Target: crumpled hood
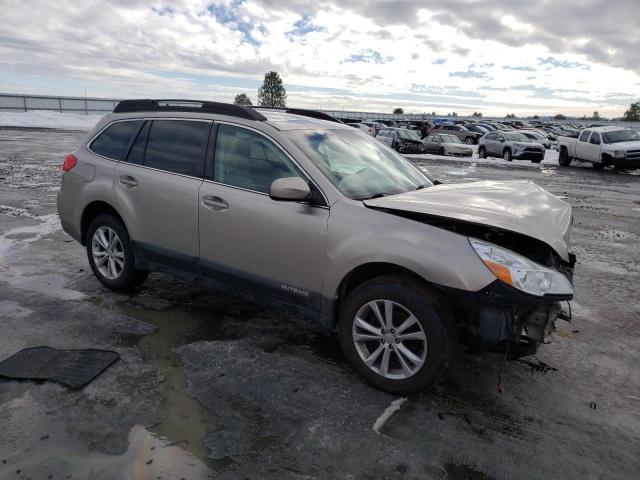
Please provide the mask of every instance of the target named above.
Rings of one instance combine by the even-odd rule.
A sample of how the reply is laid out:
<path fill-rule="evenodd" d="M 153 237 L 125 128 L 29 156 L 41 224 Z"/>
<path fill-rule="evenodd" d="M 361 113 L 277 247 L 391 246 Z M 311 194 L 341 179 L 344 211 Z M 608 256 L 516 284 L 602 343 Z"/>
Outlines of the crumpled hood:
<path fill-rule="evenodd" d="M 368 207 L 417 213 L 458 220 L 495 227 L 535 238 L 547 244 L 557 252 L 565 261 L 569 261 L 568 241 L 572 219 L 572 206 L 531 181 L 483 181 L 470 183 L 439 185 L 414 191 L 363 201 Z"/>

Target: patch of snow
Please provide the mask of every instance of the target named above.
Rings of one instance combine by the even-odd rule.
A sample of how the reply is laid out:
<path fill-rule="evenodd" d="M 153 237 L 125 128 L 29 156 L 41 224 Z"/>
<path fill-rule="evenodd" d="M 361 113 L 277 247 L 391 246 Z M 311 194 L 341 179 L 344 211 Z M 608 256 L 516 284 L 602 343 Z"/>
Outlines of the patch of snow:
<path fill-rule="evenodd" d="M 6 205 L 0 205 L 0 215 L 14 216 L 16 217 L 20 216 L 28 218 L 36 218 L 36 216 L 31 213 L 27 210 L 22 208 L 14 207 Z"/>
<path fill-rule="evenodd" d="M 393 414 L 400 410 L 401 407 L 407 400 L 406 396 L 395 400 L 391 402 L 391 403 L 378 418 L 373 425 L 373 429 L 376 434 L 381 434 L 381 430 L 389 419 L 393 416 Z"/>
<path fill-rule="evenodd" d="M 12 260 L 18 255 L 18 251 L 24 249 L 41 238 L 56 231 L 61 229 L 60 221 L 56 213 L 46 215 L 34 217 L 32 218 L 41 222 L 37 225 L 20 227 L 8 231 L 0 235 L 0 272 L 2 280 L 14 287 L 35 292 L 64 300 L 75 300 L 83 298 L 84 294 L 75 290 L 64 288 L 66 280 L 61 274 L 43 274 L 40 267 L 36 265 L 26 267 L 13 264 Z"/>
<path fill-rule="evenodd" d="M 90 115 L 40 110 L 33 110 L 25 112 L 0 112 L 0 126 L 65 129 L 80 130 L 91 130 L 103 115 Z"/>

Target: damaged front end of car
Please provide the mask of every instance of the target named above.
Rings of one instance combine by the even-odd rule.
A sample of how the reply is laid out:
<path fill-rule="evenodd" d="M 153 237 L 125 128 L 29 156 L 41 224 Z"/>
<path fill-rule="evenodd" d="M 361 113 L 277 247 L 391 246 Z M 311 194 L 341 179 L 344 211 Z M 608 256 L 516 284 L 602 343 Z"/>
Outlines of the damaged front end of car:
<path fill-rule="evenodd" d="M 571 321 L 570 301 L 573 297 L 573 271 L 576 260 L 575 255 L 569 253 L 569 260 L 565 261 L 551 248 L 543 242 L 527 236 L 495 228 L 447 219 L 427 218 L 423 215 L 421 220 L 455 232 L 467 235 L 471 246 L 486 266 L 496 277 L 495 281 L 479 292 L 471 292 L 448 289 L 447 294 L 463 340 L 472 348 L 507 351 L 513 356 L 521 356 L 533 354 L 541 343 L 547 343 L 558 319 Z"/>
<path fill-rule="evenodd" d="M 541 343 L 547 343 L 558 319 L 571 321 L 570 301 L 573 297 L 573 272 L 576 259 L 574 254 L 568 253 L 568 260 L 564 259 L 546 243 L 533 237 L 504 229 L 456 219 L 398 210 L 389 213 L 425 223 L 466 236 L 471 247 L 495 277 L 495 281 L 480 291 L 472 292 L 439 286 L 450 307 L 459 330 L 461 340 L 468 346 L 475 350 L 485 349 L 503 352 L 508 351 L 511 356 L 521 356 L 533 354 Z M 570 225 L 566 229 L 567 241 L 570 230 Z"/>

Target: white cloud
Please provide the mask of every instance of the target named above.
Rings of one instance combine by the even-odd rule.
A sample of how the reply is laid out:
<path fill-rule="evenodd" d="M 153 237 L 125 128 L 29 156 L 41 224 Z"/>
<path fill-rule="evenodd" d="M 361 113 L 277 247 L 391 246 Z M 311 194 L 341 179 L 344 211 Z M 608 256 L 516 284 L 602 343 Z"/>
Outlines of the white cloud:
<path fill-rule="evenodd" d="M 4 23 L 0 39 L 0 90 L 63 94 L 84 94 L 121 97 L 178 96 L 230 100 L 241 91 L 253 96 L 265 71 L 278 70 L 289 89 L 289 103 L 309 107 L 388 110 L 400 105 L 407 111 L 468 112 L 480 110 L 486 114 L 523 113 L 552 113 L 589 114 L 596 109 L 605 115 L 619 115 L 639 92 L 638 48 L 620 30 L 640 14 L 637 1 L 619 0 L 618 9 L 603 0 L 592 0 L 590 6 L 609 5 L 601 20 L 583 14 L 582 0 L 552 2 L 525 0 L 516 4 L 505 0 L 469 1 L 401 0 L 390 2 L 344 0 L 340 2 L 268 0 L 227 1 L 171 0 L 150 3 L 140 0 L 65 2 L 0 0 Z M 572 12 L 583 17 L 555 18 Z M 606 23 L 617 17 L 620 25 Z"/>

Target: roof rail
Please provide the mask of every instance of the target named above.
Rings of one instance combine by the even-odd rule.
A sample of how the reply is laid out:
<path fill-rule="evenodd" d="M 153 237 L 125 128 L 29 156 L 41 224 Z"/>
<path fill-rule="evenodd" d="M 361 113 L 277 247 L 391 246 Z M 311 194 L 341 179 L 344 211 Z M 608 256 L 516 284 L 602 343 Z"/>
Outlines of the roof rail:
<path fill-rule="evenodd" d="M 137 99 L 133 100 L 124 100 L 119 102 L 112 112 L 117 113 L 146 112 L 152 111 L 157 112 L 178 112 L 209 113 L 232 116 L 252 120 L 263 121 L 267 119 L 254 109 L 243 106 L 218 102 L 176 99 Z"/>
<path fill-rule="evenodd" d="M 320 111 L 285 107 L 272 107 L 252 106 L 248 108 L 259 110 L 259 109 L 270 110 L 274 110 L 281 111 L 285 113 L 293 114 L 323 120 L 339 123 L 344 123 L 336 118 L 330 115 Z"/>

